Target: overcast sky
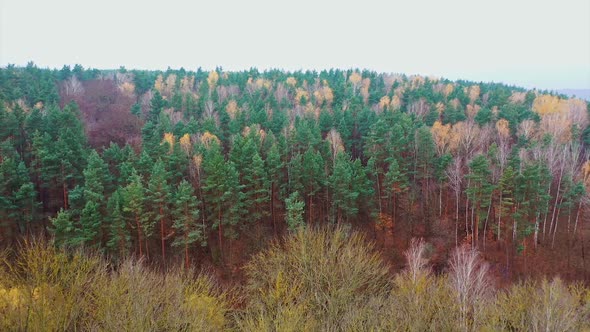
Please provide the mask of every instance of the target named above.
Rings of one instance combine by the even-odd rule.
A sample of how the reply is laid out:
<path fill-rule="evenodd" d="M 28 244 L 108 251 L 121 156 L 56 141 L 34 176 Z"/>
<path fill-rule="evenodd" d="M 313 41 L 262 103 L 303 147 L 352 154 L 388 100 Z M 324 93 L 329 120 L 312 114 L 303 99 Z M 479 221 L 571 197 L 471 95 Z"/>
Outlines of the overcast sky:
<path fill-rule="evenodd" d="M 65 64 L 76 64 L 101 69 L 125 67 L 149 69 L 184 68 L 193 70 L 200 66 L 207 69 L 219 66 L 229 70 L 279 68 L 287 70 L 337 68 L 366 68 L 382 72 L 434 75 L 455 79 L 493 81 L 546 89 L 569 88 L 590 88 L 590 0 L 449 0 L 363 1 L 281 0 L 152 1 L 106 0 L 0 0 L 0 66 L 11 64 L 24 65 L 30 60 L 42 67 L 60 68 Z"/>

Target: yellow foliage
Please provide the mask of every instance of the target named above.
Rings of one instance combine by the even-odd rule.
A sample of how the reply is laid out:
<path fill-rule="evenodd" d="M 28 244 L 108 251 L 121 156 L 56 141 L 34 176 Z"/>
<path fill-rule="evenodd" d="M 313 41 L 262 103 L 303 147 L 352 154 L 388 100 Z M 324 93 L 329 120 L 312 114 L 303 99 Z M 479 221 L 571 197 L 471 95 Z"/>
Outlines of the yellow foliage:
<path fill-rule="evenodd" d="M 229 101 L 226 107 L 226 111 L 231 119 L 235 119 L 236 114 L 238 110 L 238 105 L 236 101 L 232 99 L 232 100 Z"/>
<path fill-rule="evenodd" d="M 442 102 L 438 102 L 435 106 L 435 108 L 437 112 L 441 117 L 444 112 L 445 108 L 445 106 Z"/>
<path fill-rule="evenodd" d="M 361 74 L 355 71 L 354 73 L 353 71 L 349 77 L 349 82 L 356 86 L 357 85 L 361 82 L 362 78 Z"/>
<path fill-rule="evenodd" d="M 510 131 L 509 122 L 505 119 L 502 118 L 496 122 L 496 129 L 499 136 L 504 139 L 508 138 L 510 135 Z"/>
<path fill-rule="evenodd" d="M 192 147 L 190 137 L 188 133 L 186 133 L 181 137 L 179 141 L 180 145 L 184 152 L 189 156 L 192 149 Z"/>
<path fill-rule="evenodd" d="M 309 94 L 308 91 L 301 88 L 297 88 L 295 98 L 295 104 L 298 105 L 304 104 L 308 102 L 309 98 Z"/>
<path fill-rule="evenodd" d="M 188 93 L 192 91 L 194 85 L 194 81 L 195 77 L 190 75 L 185 75 L 187 76 L 184 76 L 180 83 L 180 88 L 183 93 Z"/>
<path fill-rule="evenodd" d="M 163 89 L 164 79 L 163 81 L 163 77 L 160 73 L 160 75 L 158 75 L 156 80 L 154 84 L 154 89 L 155 89 L 161 93 L 162 93 Z"/>
<path fill-rule="evenodd" d="M 171 95 L 175 88 L 176 84 L 177 77 L 175 74 L 171 74 L 166 78 L 165 87 L 165 94 Z"/>
<path fill-rule="evenodd" d="M 207 80 L 209 87 L 210 91 L 213 91 L 217 83 L 219 78 L 219 74 L 215 71 L 211 71 L 208 76 Z"/>
<path fill-rule="evenodd" d="M 450 124 L 442 125 L 441 121 L 436 121 L 431 128 L 431 131 L 438 155 L 441 156 L 447 153 L 456 148 L 456 141 L 454 138 L 451 125 Z"/>
<path fill-rule="evenodd" d="M 559 97 L 548 95 L 539 95 L 534 99 L 532 107 L 533 111 L 537 113 L 542 116 L 544 115 L 551 114 L 559 112 L 562 108 L 561 109 L 560 101 Z"/>
<path fill-rule="evenodd" d="M 21 306 L 24 302 L 24 296 L 23 291 L 16 287 L 12 287 L 7 289 L 0 287 L 0 312 L 6 308 L 17 308 Z"/>
<path fill-rule="evenodd" d="M 479 97 L 481 90 L 480 92 L 480 88 L 478 85 L 474 85 L 469 87 L 469 98 L 471 103 L 474 103 Z"/>
<path fill-rule="evenodd" d="M 207 148 L 209 148 L 213 141 L 214 142 L 220 145 L 220 142 L 216 135 L 209 133 L 211 132 L 206 131 L 206 132 L 202 134 L 200 139 L 202 144 Z"/>
<path fill-rule="evenodd" d="M 466 106 L 466 114 L 469 119 L 473 119 L 477 114 L 480 110 L 482 108 L 478 105 L 475 105 L 471 104 Z"/>
<path fill-rule="evenodd" d="M 400 109 L 401 107 L 401 99 L 396 95 L 394 95 L 391 101 L 390 106 L 391 104 L 391 109 L 395 111 Z"/>
<path fill-rule="evenodd" d="M 128 96 L 133 96 L 135 91 L 135 87 L 133 83 L 129 82 L 125 82 L 119 86 L 119 88 L 122 92 L 124 94 Z"/>
<path fill-rule="evenodd" d="M 261 89 L 264 88 L 268 90 L 269 89 L 272 87 L 272 83 L 271 81 L 266 79 L 258 78 L 255 82 L 257 89 Z"/>
<path fill-rule="evenodd" d="M 391 101 L 389 97 L 390 96 L 384 96 L 380 99 L 379 104 L 379 108 L 382 110 L 387 109 L 389 106 Z"/>
<path fill-rule="evenodd" d="M 34 106 L 35 109 L 42 109 L 44 105 L 43 102 L 39 101 L 40 102 L 37 102 Z"/>
<path fill-rule="evenodd" d="M 290 86 L 293 87 L 297 84 L 297 80 L 293 77 L 289 77 L 286 79 L 286 83 Z"/>
<path fill-rule="evenodd" d="M 445 86 L 444 93 L 445 97 L 447 97 L 453 92 L 454 88 L 453 84 L 450 83 Z"/>
<path fill-rule="evenodd" d="M 410 77 L 411 85 L 411 89 L 413 90 L 421 86 L 425 83 L 425 78 L 422 76 L 418 75 L 414 75 Z"/>
<path fill-rule="evenodd" d="M 200 169 L 202 164 L 203 158 L 201 154 L 198 154 L 193 156 L 193 163 L 197 169 Z"/>
<path fill-rule="evenodd" d="M 362 97 L 365 104 L 368 102 L 369 92 L 370 82 L 371 82 L 369 78 L 366 78 L 362 80 L 362 85 L 360 91 Z"/>
<path fill-rule="evenodd" d="M 175 141 L 175 136 L 172 134 L 174 133 L 165 133 L 164 136 L 162 143 L 168 143 L 170 151 L 169 149 L 170 154 L 173 150 Z"/>

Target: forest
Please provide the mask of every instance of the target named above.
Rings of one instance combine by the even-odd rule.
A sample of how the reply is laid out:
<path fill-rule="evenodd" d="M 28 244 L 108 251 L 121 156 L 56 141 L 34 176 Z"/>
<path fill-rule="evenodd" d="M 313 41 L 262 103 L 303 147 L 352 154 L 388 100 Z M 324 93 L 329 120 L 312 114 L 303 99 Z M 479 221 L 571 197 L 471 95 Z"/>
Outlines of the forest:
<path fill-rule="evenodd" d="M 359 69 L 314 71 L 251 70 L 243 71 L 169 69 L 165 71 L 86 69 L 80 65 L 45 70 L 33 64 L 0 68 L 0 247 L 5 249 L 0 256 L 0 313 L 9 312 L 0 327 L 25 331 L 22 310 L 40 315 L 42 324 L 56 330 L 295 330 L 544 330 L 589 328 L 590 312 L 590 267 L 584 261 L 590 234 L 589 102 L 550 92 L 492 83 L 447 80 L 442 78 L 379 73 Z M 148 325 L 105 326 L 109 319 Z M 59 303 L 64 312 L 49 309 L 46 303 Z M 113 293 L 111 301 L 98 292 L 101 288 Z M 128 303 L 139 296 L 145 308 Z M 148 293 L 154 286 L 170 293 Z M 143 322 L 134 309 L 148 314 Z M 193 316 L 203 320 L 198 323 L 185 321 Z"/>

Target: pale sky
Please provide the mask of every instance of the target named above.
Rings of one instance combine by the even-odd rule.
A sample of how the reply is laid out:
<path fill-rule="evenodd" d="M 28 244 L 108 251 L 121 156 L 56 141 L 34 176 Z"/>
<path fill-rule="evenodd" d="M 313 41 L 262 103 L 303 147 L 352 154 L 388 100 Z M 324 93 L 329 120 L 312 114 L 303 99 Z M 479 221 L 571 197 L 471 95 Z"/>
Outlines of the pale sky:
<path fill-rule="evenodd" d="M 590 0 L 447 0 L 363 1 L 281 0 L 154 1 L 110 0 L 0 0 L 0 67 L 9 64 L 24 65 L 31 60 L 41 67 L 60 68 L 65 64 L 103 69 L 126 68 L 154 69 L 179 68 L 194 70 L 199 66 L 209 70 L 219 65 L 228 70 L 280 68 L 284 70 L 342 68 L 365 68 L 381 72 L 432 75 L 455 79 L 461 78 L 477 81 L 493 81 L 543 89 L 580 88 L 590 89 Z"/>

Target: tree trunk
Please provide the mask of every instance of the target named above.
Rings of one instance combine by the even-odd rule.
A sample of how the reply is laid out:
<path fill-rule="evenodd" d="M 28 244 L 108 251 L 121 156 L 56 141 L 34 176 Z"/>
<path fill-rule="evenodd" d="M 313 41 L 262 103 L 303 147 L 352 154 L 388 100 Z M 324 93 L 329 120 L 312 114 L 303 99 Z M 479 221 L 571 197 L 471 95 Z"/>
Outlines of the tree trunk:
<path fill-rule="evenodd" d="M 381 178 L 379 172 L 377 172 L 377 198 L 379 207 L 379 211 L 380 215 L 382 214 L 382 210 L 381 193 Z"/>
<path fill-rule="evenodd" d="M 163 217 L 163 207 L 161 203 L 160 206 L 159 210 L 160 216 L 160 223 L 161 239 L 161 243 L 162 259 L 164 263 L 166 261 L 165 244 L 165 221 Z"/>
<path fill-rule="evenodd" d="M 552 215 L 551 218 L 550 228 L 549 231 L 551 235 L 551 231 L 554 227 L 554 224 L 557 222 L 556 217 L 557 207 L 559 199 L 561 184 L 563 172 L 564 167 L 562 166 L 558 180 L 558 185 L 554 202 Z M 553 234 L 552 247 L 553 247 L 554 240 L 555 236 Z M 555 225 L 555 228 L 557 228 L 557 225 Z"/>
<path fill-rule="evenodd" d="M 580 201 L 578 205 L 574 227 L 573 236 L 575 237 L 577 229 L 580 213 L 580 212 L 582 205 L 582 201 Z"/>
<path fill-rule="evenodd" d="M 220 254 L 221 261 L 223 262 L 224 257 L 223 252 L 223 248 L 222 221 L 221 206 L 219 206 L 218 209 L 218 238 Z"/>
<path fill-rule="evenodd" d="M 274 202 L 275 196 L 275 184 L 274 180 L 271 184 L 271 219 L 273 227 L 274 234 L 276 235 L 277 233 L 275 215 L 275 206 Z"/>
<path fill-rule="evenodd" d="M 137 214 L 135 217 L 137 232 L 139 248 L 139 256 L 140 258 L 143 256 L 142 245 L 141 229 L 140 226 L 139 217 Z"/>
<path fill-rule="evenodd" d="M 185 205 L 185 211 L 184 240 L 184 245 L 185 263 L 185 267 L 188 271 L 189 264 L 188 251 L 188 232 L 189 228 L 188 221 L 189 219 L 188 206 Z"/>
<path fill-rule="evenodd" d="M 459 206 L 460 194 L 460 190 L 457 190 L 456 193 L 456 212 L 455 219 L 456 223 L 455 232 L 455 245 L 458 246 L 458 232 L 459 214 Z"/>

